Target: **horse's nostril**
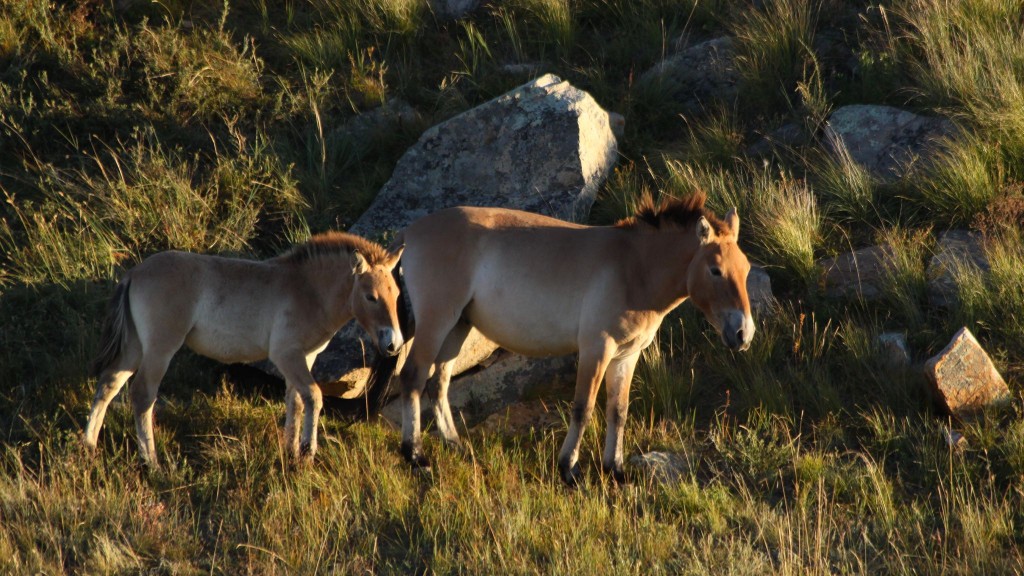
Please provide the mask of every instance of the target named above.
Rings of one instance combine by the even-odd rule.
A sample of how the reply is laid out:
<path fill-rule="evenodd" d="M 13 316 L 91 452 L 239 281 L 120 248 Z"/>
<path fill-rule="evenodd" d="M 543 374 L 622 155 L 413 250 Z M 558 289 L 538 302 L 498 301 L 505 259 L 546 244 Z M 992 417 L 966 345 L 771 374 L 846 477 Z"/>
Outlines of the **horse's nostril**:
<path fill-rule="evenodd" d="M 741 330 L 738 330 L 736 336 L 737 336 L 737 340 L 740 344 L 744 342 L 744 333 L 743 329 L 739 329 Z"/>

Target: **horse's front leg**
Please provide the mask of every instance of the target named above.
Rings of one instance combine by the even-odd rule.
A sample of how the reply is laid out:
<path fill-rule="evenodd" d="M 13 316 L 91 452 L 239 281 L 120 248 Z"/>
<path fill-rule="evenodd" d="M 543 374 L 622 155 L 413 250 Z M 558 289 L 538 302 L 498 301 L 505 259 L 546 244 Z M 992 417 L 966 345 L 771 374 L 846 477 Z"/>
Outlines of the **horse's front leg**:
<path fill-rule="evenodd" d="M 625 482 L 625 476 L 623 468 L 623 447 L 624 431 L 628 412 L 629 394 L 635 367 L 641 353 L 637 352 L 628 356 L 613 359 L 609 364 L 605 378 L 606 386 L 606 437 L 602 465 L 605 472 L 610 473 L 613 479 L 620 484 Z"/>
<path fill-rule="evenodd" d="M 292 414 L 290 430 L 288 417 L 286 414 L 286 440 L 292 444 L 293 455 L 298 459 L 312 461 L 317 449 L 317 424 L 322 405 L 322 394 L 311 373 L 309 367 L 311 360 L 299 352 L 272 354 L 271 359 L 285 378 L 291 403 L 287 410 Z M 297 449 L 294 445 L 294 430 L 297 425 L 297 414 L 300 402 L 305 414 Z M 286 396 L 286 405 L 290 399 Z"/>
<path fill-rule="evenodd" d="M 576 387 L 573 406 L 570 417 L 568 432 L 560 451 L 558 461 L 559 470 L 562 480 L 571 487 L 577 486 L 581 476 L 578 464 L 578 453 L 582 438 L 582 433 L 593 412 L 599 385 L 602 380 L 615 347 L 614 343 L 609 339 L 603 339 L 588 346 L 580 346 Z"/>
<path fill-rule="evenodd" d="M 300 433 L 301 429 L 297 421 L 302 418 L 304 412 L 304 408 L 302 400 L 299 394 L 290 381 L 286 381 L 286 416 L 284 434 L 284 439 L 288 452 L 294 457 L 298 457 L 300 450 Z"/>

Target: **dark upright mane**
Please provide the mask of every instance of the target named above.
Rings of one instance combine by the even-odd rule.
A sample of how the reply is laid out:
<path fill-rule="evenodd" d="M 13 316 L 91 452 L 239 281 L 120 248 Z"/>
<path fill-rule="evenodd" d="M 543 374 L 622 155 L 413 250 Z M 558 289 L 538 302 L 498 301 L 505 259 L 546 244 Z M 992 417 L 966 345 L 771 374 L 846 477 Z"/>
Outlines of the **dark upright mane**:
<path fill-rule="evenodd" d="M 656 229 L 671 227 L 685 228 L 694 224 L 702 215 L 711 225 L 717 234 L 727 233 L 728 228 L 725 223 L 704 207 L 706 200 L 706 194 L 701 190 L 685 198 L 664 197 L 656 204 L 650 192 L 645 192 L 640 198 L 636 215 L 618 221 L 614 226 L 631 230 L 647 226 Z"/>
<path fill-rule="evenodd" d="M 274 259 L 282 262 L 301 263 L 322 256 L 342 253 L 349 254 L 353 251 L 358 251 L 367 261 L 370 266 L 381 265 L 387 262 L 390 256 L 386 249 L 376 243 L 348 233 L 333 231 L 316 235 L 304 244 L 298 245 Z"/>

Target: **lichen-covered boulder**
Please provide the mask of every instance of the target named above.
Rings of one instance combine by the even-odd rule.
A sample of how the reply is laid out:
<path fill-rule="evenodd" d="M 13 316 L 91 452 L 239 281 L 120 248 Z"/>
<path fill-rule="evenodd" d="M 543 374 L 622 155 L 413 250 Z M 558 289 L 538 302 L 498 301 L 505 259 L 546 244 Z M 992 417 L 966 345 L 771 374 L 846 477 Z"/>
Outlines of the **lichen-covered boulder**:
<path fill-rule="evenodd" d="M 926 161 L 940 150 L 944 139 L 954 135 L 956 130 L 952 122 L 946 118 L 924 116 L 894 107 L 878 105 L 851 105 L 837 108 L 829 118 L 825 131 L 826 141 L 836 154 L 847 151 L 852 160 L 881 182 L 893 182 L 905 176 L 913 164 L 922 160 Z"/>

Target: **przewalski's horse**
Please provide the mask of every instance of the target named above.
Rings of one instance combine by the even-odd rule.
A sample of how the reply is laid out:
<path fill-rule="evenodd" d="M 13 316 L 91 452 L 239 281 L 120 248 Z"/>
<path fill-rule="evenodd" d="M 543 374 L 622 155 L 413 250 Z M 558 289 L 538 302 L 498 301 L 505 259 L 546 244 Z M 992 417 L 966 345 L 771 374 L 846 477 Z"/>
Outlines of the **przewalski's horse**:
<path fill-rule="evenodd" d="M 83 441 L 94 449 L 108 405 L 132 374 L 136 375 L 130 389 L 141 460 L 156 467 L 157 463 L 152 426 L 153 410 L 158 388 L 173 355 L 184 345 L 203 355 L 225 363 L 248 362 L 269 358 L 284 376 L 287 384 L 285 438 L 294 457 L 312 459 L 317 447 L 317 424 L 323 396 L 310 371 L 314 361 L 340 327 L 354 316 L 384 354 L 395 355 L 404 342 L 397 315 L 398 288 L 392 273 L 402 253 L 401 247 L 391 253 L 373 242 L 345 233 L 335 232 L 318 235 L 280 256 L 262 262 L 172 251 L 155 254 L 128 272 L 121 280 L 112 299 L 102 338 L 102 349 L 92 368 L 99 380 Z M 300 437 L 297 422 L 306 408 Z"/>
<path fill-rule="evenodd" d="M 651 343 L 664 317 L 688 297 L 704 314 L 730 349 L 747 350 L 755 330 L 745 287 L 750 265 L 737 243 L 740 221 L 734 208 L 721 221 L 704 208 L 705 196 L 701 192 L 683 200 L 666 200 L 657 205 L 647 196 L 637 214 L 610 227 L 589 227 L 521 211 L 493 208 L 453 208 L 420 218 L 399 234 L 396 243 L 406 243 L 402 266 L 416 327 L 408 358 L 401 373 L 403 409 L 402 454 L 416 467 L 426 466 L 420 432 L 420 401 L 428 375 L 439 380 L 434 412 L 439 431 L 449 444 L 460 444 L 446 395 L 453 363 L 472 326 L 502 347 L 525 355 L 544 356 L 578 352 L 577 384 L 569 429 L 557 460 L 562 479 L 571 486 L 579 482 L 578 454 L 582 430 L 592 414 L 599 385 L 605 378 L 607 395 L 607 430 L 602 465 L 618 481 L 624 481 L 622 446 L 631 380 L 641 351 Z"/>

